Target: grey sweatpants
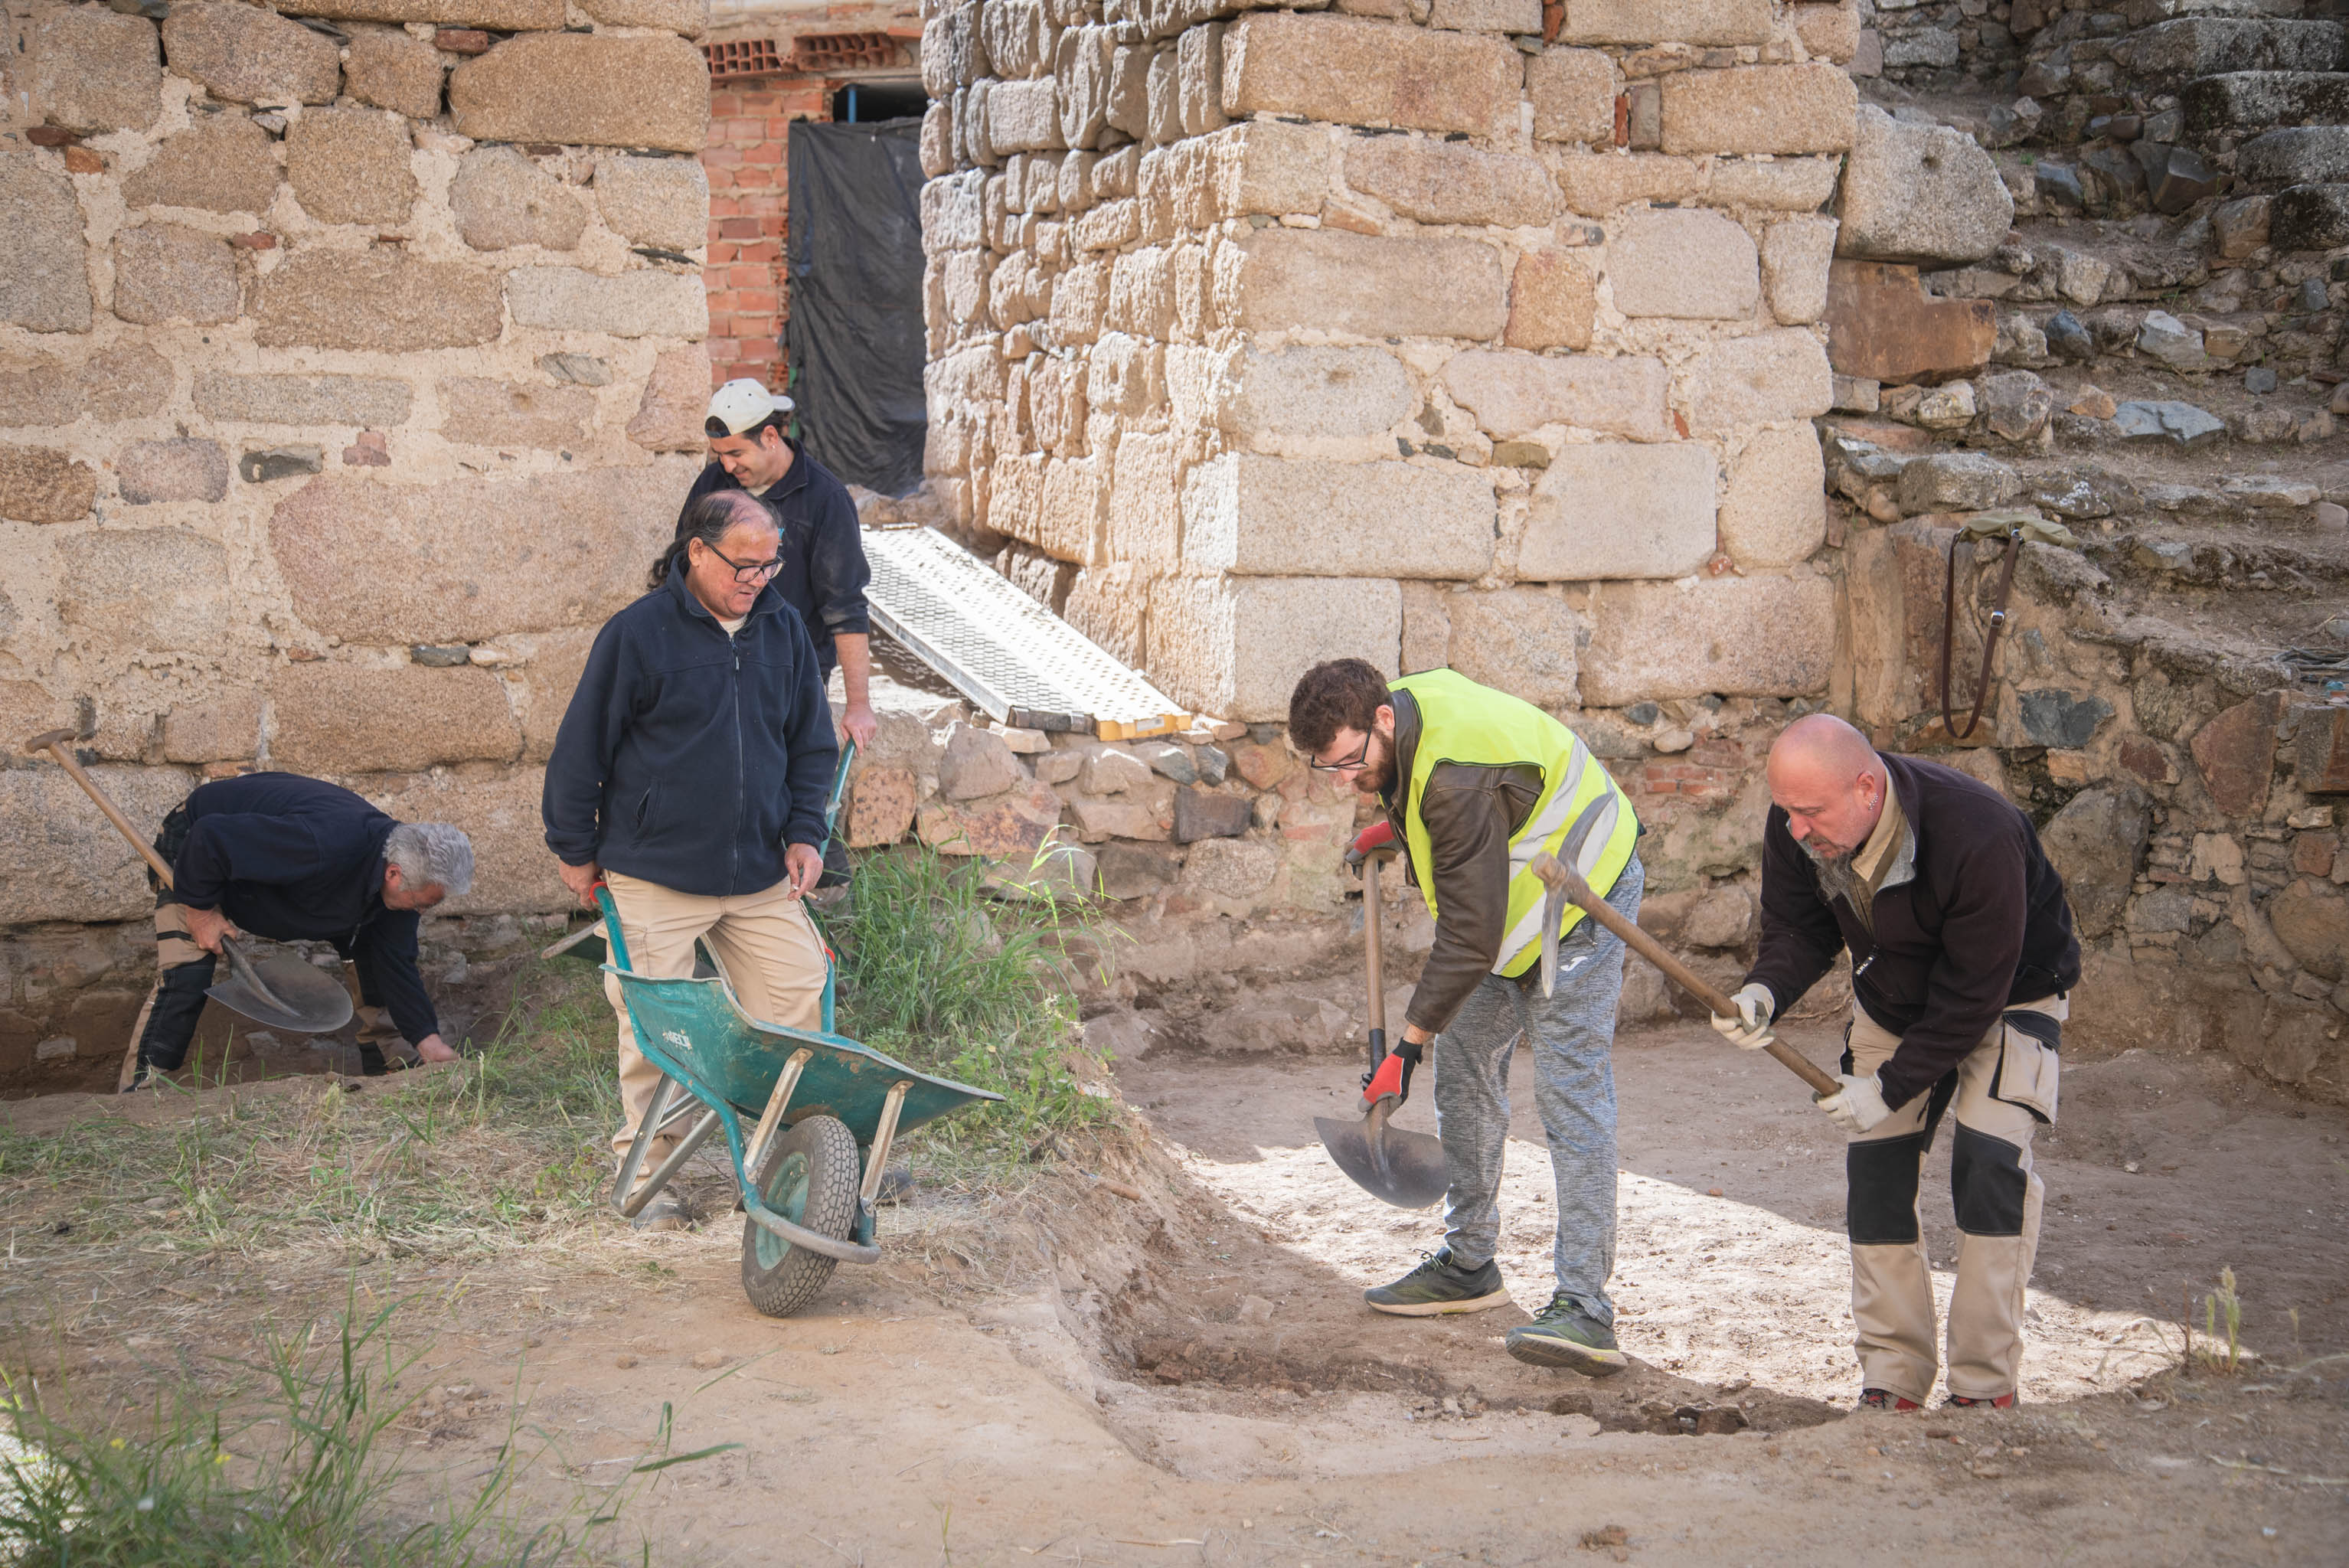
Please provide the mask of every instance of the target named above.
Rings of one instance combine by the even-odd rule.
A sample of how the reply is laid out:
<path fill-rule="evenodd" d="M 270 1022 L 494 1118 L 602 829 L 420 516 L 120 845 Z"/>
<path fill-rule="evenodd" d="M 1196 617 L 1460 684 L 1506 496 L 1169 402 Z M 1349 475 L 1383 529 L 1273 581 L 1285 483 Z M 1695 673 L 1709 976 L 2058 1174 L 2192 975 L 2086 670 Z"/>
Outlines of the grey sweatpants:
<path fill-rule="evenodd" d="M 1536 971 L 1526 982 L 1487 975 L 1433 1046 L 1434 1100 L 1449 1181 L 1446 1206 L 1447 1244 L 1455 1263 L 1474 1269 L 1494 1256 L 1500 1236 L 1498 1196 L 1509 1118 L 1507 1082 L 1513 1048 L 1521 1037 L 1531 1042 L 1537 1104 L 1549 1144 L 1556 1193 L 1557 1228 L 1554 1259 L 1557 1288 L 1597 1322 L 1612 1325 L 1613 1309 L 1605 1289 L 1614 1259 L 1617 1197 L 1616 1108 L 1610 1051 L 1624 963 L 1625 945 L 1595 920 L 1585 918 L 1562 941 L 1556 995 L 1544 999 Z M 1606 899 L 1627 918 L 1637 919 L 1644 882 L 1643 866 L 1635 855 Z"/>

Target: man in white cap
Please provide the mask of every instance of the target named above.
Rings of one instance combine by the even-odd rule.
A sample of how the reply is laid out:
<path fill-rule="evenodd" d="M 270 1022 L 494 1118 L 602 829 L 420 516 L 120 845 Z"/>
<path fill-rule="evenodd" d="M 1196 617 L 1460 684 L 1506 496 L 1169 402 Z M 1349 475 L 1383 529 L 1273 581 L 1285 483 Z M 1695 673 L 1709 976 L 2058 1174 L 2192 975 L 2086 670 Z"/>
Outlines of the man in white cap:
<path fill-rule="evenodd" d="M 782 565 L 772 585 L 799 614 L 812 639 L 822 676 L 827 681 L 835 664 L 841 670 L 845 701 L 844 729 L 861 748 L 869 745 L 878 727 L 870 700 L 870 627 L 864 590 L 870 577 L 855 508 L 843 483 L 785 434 L 793 401 L 747 377 L 728 381 L 711 397 L 704 427 L 713 458 L 685 497 L 678 522 L 681 536 L 692 503 L 715 490 L 742 489 L 764 503 L 780 531 Z"/>

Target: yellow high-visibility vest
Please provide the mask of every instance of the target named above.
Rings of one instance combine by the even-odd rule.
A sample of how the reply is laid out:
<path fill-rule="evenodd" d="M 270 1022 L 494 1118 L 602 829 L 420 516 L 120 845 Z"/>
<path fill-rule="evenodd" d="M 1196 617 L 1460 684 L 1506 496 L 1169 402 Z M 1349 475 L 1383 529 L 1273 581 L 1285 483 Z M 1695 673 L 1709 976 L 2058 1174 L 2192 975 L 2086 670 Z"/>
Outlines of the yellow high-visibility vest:
<path fill-rule="evenodd" d="M 1402 811 L 1405 838 L 1431 915 L 1440 919 L 1433 877 L 1431 838 L 1420 810 L 1423 791 L 1436 767 L 1446 762 L 1503 768 L 1533 765 L 1542 772 L 1543 790 L 1526 823 L 1511 839 L 1506 933 L 1492 973 L 1514 978 L 1538 963 L 1546 884 L 1529 870 L 1542 851 L 1557 852 L 1568 829 L 1592 799 L 1609 801 L 1583 843 L 1578 867 L 1591 888 L 1603 897 L 1630 861 L 1640 829 L 1629 799 L 1583 742 L 1563 724 L 1526 702 L 1469 680 L 1447 668 L 1396 678 L 1392 686 L 1413 695 L 1420 718 L 1420 733 Z M 1568 903 L 1559 928 L 1562 935 L 1586 917 L 1582 910 Z"/>

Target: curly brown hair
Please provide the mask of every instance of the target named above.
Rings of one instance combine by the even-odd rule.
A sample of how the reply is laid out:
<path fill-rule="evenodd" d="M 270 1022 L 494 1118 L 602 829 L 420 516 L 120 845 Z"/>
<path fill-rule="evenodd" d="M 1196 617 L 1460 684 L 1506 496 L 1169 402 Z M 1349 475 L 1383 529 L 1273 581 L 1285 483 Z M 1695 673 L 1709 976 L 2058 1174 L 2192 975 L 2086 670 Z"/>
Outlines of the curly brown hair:
<path fill-rule="evenodd" d="M 1318 663 L 1305 673 L 1292 692 L 1288 719 L 1290 744 L 1311 755 L 1329 748 L 1340 729 L 1351 728 L 1368 734 L 1373 727 L 1377 709 L 1392 702 L 1387 679 L 1374 665 L 1356 657 Z"/>

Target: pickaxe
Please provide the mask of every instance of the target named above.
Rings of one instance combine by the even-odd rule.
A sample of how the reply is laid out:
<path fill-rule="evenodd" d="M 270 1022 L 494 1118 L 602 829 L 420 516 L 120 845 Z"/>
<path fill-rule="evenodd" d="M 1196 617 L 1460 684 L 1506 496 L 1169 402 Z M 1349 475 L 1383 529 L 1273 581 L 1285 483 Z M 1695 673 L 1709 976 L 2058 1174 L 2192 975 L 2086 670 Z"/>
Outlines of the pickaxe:
<path fill-rule="evenodd" d="M 1734 1005 L 1592 891 L 1579 867 L 1583 845 L 1613 797 L 1604 793 L 1591 801 L 1577 818 L 1556 855 L 1546 852 L 1537 856 L 1529 868 L 1547 883 L 1540 968 L 1545 996 L 1553 993 L 1558 967 L 1560 923 L 1569 902 L 1602 925 L 1720 1016 L 1735 1016 Z M 1774 1039 L 1763 1048 L 1821 1095 L 1837 1094 L 1842 1087 L 1837 1079 L 1782 1042 Z"/>

